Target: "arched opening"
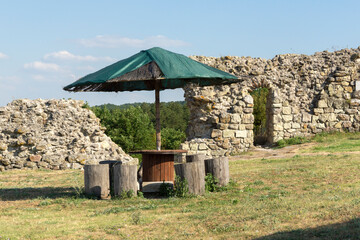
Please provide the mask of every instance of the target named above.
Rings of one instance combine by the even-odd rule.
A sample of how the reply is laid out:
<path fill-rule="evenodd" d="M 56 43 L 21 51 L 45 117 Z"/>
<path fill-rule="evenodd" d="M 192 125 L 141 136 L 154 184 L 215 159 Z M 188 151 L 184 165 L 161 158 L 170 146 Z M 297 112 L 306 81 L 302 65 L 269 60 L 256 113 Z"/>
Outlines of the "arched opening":
<path fill-rule="evenodd" d="M 263 145 L 267 144 L 269 136 L 268 132 L 269 128 L 268 129 L 269 119 L 269 94 L 270 90 L 266 87 L 260 87 L 253 89 L 251 93 L 250 93 L 253 98 L 254 102 L 253 110 L 254 120 L 254 126 L 253 130 L 254 138 L 254 145 Z"/>

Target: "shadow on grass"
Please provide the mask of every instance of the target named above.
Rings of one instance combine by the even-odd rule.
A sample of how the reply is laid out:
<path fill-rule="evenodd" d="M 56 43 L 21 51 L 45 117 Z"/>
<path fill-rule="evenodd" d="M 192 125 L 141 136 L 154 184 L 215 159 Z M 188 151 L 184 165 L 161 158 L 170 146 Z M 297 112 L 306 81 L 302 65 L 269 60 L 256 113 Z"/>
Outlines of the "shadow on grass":
<path fill-rule="evenodd" d="M 259 238 L 257 240 L 296 240 L 304 239 L 315 240 L 336 240 L 340 239 L 355 240 L 360 240 L 360 218 L 356 218 L 347 222 L 327 225 L 321 226 L 316 228 L 302 229 L 295 230 L 291 231 L 281 232 Z"/>
<path fill-rule="evenodd" d="M 49 187 L 46 187 L 42 188 L 14 188 L 0 189 L 0 200 L 9 201 L 24 200 L 40 198 L 48 198 L 52 199 L 64 197 L 72 197 L 77 196 L 76 190 L 73 188 L 69 188 Z"/>

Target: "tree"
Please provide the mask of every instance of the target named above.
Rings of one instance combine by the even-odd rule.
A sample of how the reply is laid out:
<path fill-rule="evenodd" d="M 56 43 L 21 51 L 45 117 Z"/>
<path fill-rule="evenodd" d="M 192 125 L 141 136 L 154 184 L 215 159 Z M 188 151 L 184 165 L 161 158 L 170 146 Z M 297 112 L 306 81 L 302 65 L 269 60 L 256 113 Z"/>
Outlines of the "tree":
<path fill-rule="evenodd" d="M 155 149 L 155 133 L 154 128 L 150 120 L 148 115 L 144 113 L 140 107 L 131 107 L 122 110 L 118 108 L 115 108 L 109 111 L 106 107 L 102 108 L 98 107 L 91 108 L 97 116 L 101 119 L 101 123 L 106 129 L 105 133 L 126 152 L 143 149 Z"/>

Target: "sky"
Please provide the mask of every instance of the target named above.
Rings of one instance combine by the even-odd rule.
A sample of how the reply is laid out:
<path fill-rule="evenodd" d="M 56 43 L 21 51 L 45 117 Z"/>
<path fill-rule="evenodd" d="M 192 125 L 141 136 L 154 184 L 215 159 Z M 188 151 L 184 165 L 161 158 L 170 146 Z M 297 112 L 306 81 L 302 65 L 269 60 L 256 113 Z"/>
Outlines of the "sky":
<path fill-rule="evenodd" d="M 93 0 L 0 0 L 0 106 L 4 106 L 14 100 L 19 98 L 38 99 L 76 99 L 86 101 L 92 106 L 108 103 L 117 104 L 140 102 L 154 102 L 154 91 L 107 93 L 71 93 L 64 91 L 63 87 L 90 73 L 94 72 L 110 64 L 155 46 L 186 55 L 200 55 L 217 57 L 224 56 L 249 56 L 270 59 L 278 54 L 293 53 L 310 55 L 324 50 L 333 51 L 345 48 L 357 48 L 360 44 L 360 20 L 359 15 L 360 1 L 340 0 L 285 0 L 281 1 L 273 0 L 184 0 L 180 1 L 158 0 L 134 0 L 130 1 L 114 0 L 97 1 Z M 161 101 L 184 101 L 183 89 L 161 91 Z"/>

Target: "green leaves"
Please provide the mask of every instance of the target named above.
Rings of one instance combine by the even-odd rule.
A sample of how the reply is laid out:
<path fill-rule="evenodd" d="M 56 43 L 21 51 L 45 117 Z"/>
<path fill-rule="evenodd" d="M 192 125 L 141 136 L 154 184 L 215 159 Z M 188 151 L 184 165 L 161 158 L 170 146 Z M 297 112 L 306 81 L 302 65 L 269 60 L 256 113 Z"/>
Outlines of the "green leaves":
<path fill-rule="evenodd" d="M 138 103 L 131 105 L 128 104 L 119 106 L 113 105 L 104 105 L 90 108 L 101 121 L 101 123 L 106 129 L 105 133 L 126 152 L 144 149 L 155 149 L 156 144 L 155 129 L 155 108 L 154 104 L 144 103 Z M 161 103 L 161 125 L 162 149 L 178 149 L 180 145 L 186 138 L 185 131 L 188 123 L 189 115 L 189 111 L 185 103 L 186 102 L 170 102 L 168 103 Z"/>
<path fill-rule="evenodd" d="M 186 137 L 186 136 L 185 132 L 171 128 L 163 128 L 161 131 L 162 147 L 165 149 L 179 149 L 181 143 L 185 141 Z"/>
<path fill-rule="evenodd" d="M 254 100 L 254 105 L 253 114 L 255 119 L 254 120 L 254 136 L 255 142 L 259 142 L 261 145 L 263 141 L 267 141 L 263 139 L 265 138 L 266 140 L 266 108 L 267 98 L 269 91 L 267 88 L 258 88 L 256 89 L 250 93 Z"/>
<path fill-rule="evenodd" d="M 125 152 L 142 149 L 155 149 L 155 131 L 153 126 L 150 120 L 148 115 L 144 113 L 140 107 L 132 107 L 125 109 L 121 110 L 117 108 L 110 110 L 106 108 L 95 107 L 91 109 L 95 112 L 95 113 L 101 120 L 101 124 L 106 127 L 105 133 L 110 136 L 113 141 L 122 147 Z"/>

